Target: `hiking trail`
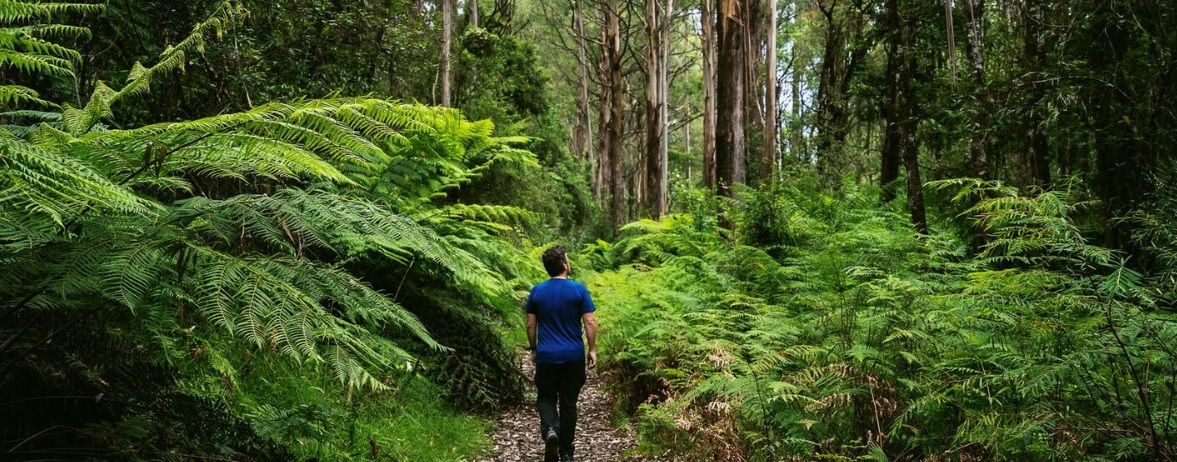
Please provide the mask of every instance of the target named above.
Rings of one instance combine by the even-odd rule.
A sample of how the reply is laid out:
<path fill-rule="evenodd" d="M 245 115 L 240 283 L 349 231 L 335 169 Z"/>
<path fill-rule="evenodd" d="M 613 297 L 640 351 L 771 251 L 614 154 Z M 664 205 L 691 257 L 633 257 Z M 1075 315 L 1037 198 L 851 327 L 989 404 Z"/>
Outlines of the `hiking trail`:
<path fill-rule="evenodd" d="M 579 416 L 575 441 L 577 462 L 623 462 L 649 460 L 644 458 L 621 458 L 624 452 L 637 446 L 632 433 L 613 428 L 610 422 L 610 400 L 601 388 L 602 376 L 598 368 L 587 370 L 586 383 L 580 394 L 578 405 Z M 535 393 L 533 380 L 535 367 L 528 356 L 522 355 L 521 364 L 528 386 L 524 403 L 497 416 L 490 438 L 494 441 L 494 454 L 479 462 L 543 462 L 543 444 L 539 434 L 539 419 L 534 405 Z"/>

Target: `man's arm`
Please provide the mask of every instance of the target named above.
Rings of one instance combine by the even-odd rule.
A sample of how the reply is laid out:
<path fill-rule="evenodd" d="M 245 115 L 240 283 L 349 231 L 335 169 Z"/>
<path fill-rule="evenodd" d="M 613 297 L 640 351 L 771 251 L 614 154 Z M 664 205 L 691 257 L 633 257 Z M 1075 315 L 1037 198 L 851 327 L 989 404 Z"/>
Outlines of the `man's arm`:
<path fill-rule="evenodd" d="M 535 350 L 537 345 L 537 319 L 535 313 L 528 313 L 526 320 L 526 331 L 528 339 L 529 350 Z"/>
<path fill-rule="evenodd" d="M 582 314 L 582 319 L 587 337 L 588 349 L 588 359 L 587 366 L 591 368 L 595 367 L 597 359 L 596 343 L 597 325 L 594 312 L 590 312 Z"/>

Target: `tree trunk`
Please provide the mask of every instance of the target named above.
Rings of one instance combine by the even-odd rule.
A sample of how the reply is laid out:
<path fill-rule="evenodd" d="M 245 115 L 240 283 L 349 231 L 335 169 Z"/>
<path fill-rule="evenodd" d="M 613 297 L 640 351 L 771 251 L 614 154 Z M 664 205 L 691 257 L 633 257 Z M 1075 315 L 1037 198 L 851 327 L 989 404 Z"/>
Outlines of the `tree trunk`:
<path fill-rule="evenodd" d="M 761 0 L 739 0 L 740 20 L 743 26 L 743 43 L 744 60 L 743 67 L 744 77 L 744 123 L 745 157 L 751 161 L 751 171 L 746 174 L 747 180 L 759 183 L 765 122 L 763 105 L 764 99 L 763 95 L 764 87 L 760 79 L 765 75 L 763 70 L 764 58 L 763 49 L 765 24 L 763 6 Z"/>
<path fill-rule="evenodd" d="M 1044 84 L 1032 83 L 1028 95 L 1031 100 L 1025 107 L 1023 131 L 1025 135 L 1025 144 L 1019 170 L 1015 177 L 1019 186 L 1026 187 L 1035 186 L 1044 188 L 1049 186 L 1050 175 L 1047 138 L 1042 129 L 1045 118 L 1044 110 L 1046 97 L 1046 88 Z M 1041 78 L 1041 73 L 1044 62 L 1045 45 L 1041 22 L 1045 19 L 1042 13 L 1042 6 L 1040 2 L 1029 0 L 1021 7 L 1023 15 L 1023 66 L 1028 79 L 1033 81 Z"/>
<path fill-rule="evenodd" d="M 660 216 L 661 206 L 665 198 L 661 195 L 663 174 L 665 166 L 661 149 L 663 132 L 662 121 L 662 113 L 666 108 L 661 84 L 662 74 L 662 47 L 661 18 L 659 14 L 659 0 L 646 0 L 646 26 L 647 30 L 646 65 L 646 79 L 645 94 L 646 100 L 645 127 L 646 131 L 645 154 L 643 215 L 656 219 Z"/>
<path fill-rule="evenodd" d="M 768 0 L 769 24 L 766 33 L 767 38 L 766 53 L 766 94 L 764 140 L 762 170 L 763 182 L 767 184 L 773 182 L 777 154 L 778 136 L 778 114 L 777 101 L 778 97 L 777 82 L 777 0 Z"/>
<path fill-rule="evenodd" d="M 914 26 L 910 18 L 905 18 L 901 0 L 886 0 L 885 21 L 888 41 L 887 54 L 888 99 L 884 112 L 887 125 L 884 137 L 883 153 L 884 159 L 902 159 L 907 176 L 907 203 L 913 226 L 917 232 L 924 234 L 928 232 L 918 160 L 918 147 L 916 141 L 916 100 L 910 84 L 914 76 L 914 67 L 911 55 L 911 49 L 914 42 Z"/>
<path fill-rule="evenodd" d="M 660 122 L 661 130 L 659 151 L 660 155 L 660 178 L 658 184 L 658 192 L 659 198 L 656 216 L 660 217 L 669 213 L 669 94 L 671 33 L 674 15 L 673 0 L 666 0 L 662 23 L 660 82 Z"/>
<path fill-rule="evenodd" d="M 622 48 L 620 34 L 620 0 L 609 0 L 606 4 L 606 38 L 605 42 L 608 67 L 611 121 L 608 127 L 610 141 L 609 146 L 610 174 L 612 181 L 612 224 L 615 232 L 623 225 L 628 217 L 626 203 L 626 180 L 623 167 L 624 163 L 622 148 L 624 132 L 624 83 L 622 71 Z"/>
<path fill-rule="evenodd" d="M 703 171 L 704 185 L 708 190 L 716 187 L 715 147 L 716 113 L 715 52 L 716 54 L 715 33 L 716 16 L 710 0 L 703 0 L 701 4 L 703 88 L 704 101 L 703 124 Z"/>
<path fill-rule="evenodd" d="M 972 176 L 986 180 L 990 178 L 990 169 L 987 151 L 987 139 L 986 135 L 989 125 L 989 112 L 993 105 L 993 98 L 987 87 L 985 69 L 983 31 L 983 20 L 985 12 L 985 0 L 964 0 L 968 3 L 970 18 L 968 36 L 968 44 L 973 82 L 975 87 L 973 92 L 977 107 L 973 114 L 972 121 L 973 129 L 970 141 L 970 156 Z"/>
<path fill-rule="evenodd" d="M 598 161 L 595 167 L 596 180 L 594 194 L 603 209 L 608 209 L 611 205 L 610 201 L 612 184 L 612 135 L 613 115 L 611 98 L 612 92 L 609 83 L 611 78 L 608 27 L 607 13 L 601 17 L 605 22 L 601 28 L 601 54 L 597 69 L 601 85 L 599 89 L 598 114 Z"/>
<path fill-rule="evenodd" d="M 591 166 L 596 164 L 595 152 L 592 146 L 593 135 L 592 130 L 591 111 L 589 97 L 589 80 L 584 21 L 580 0 L 574 0 L 572 4 L 574 34 L 577 48 L 578 82 L 576 123 L 573 128 L 572 141 L 572 152 L 577 158 L 587 160 Z M 599 185 L 594 174 L 592 185 L 595 197 Z"/>
<path fill-rule="evenodd" d="M 441 90 L 440 105 L 446 107 L 451 107 L 451 85 L 452 81 L 451 72 L 451 59 L 454 4 L 455 0 L 441 0 L 443 16 L 442 33 L 442 51 L 441 67 L 440 71 L 441 75 Z"/>
<path fill-rule="evenodd" d="M 791 60 L 792 76 L 790 87 L 792 116 L 790 122 L 790 155 L 800 163 L 808 163 L 812 161 L 805 142 L 803 116 L 802 108 L 804 104 L 801 88 L 804 77 L 804 66 L 800 65 L 797 54 L 797 48 L 795 44 L 790 46 L 792 54 Z"/>
<path fill-rule="evenodd" d="M 847 57 L 847 46 L 851 39 L 852 28 L 857 28 L 851 14 L 839 13 L 838 9 L 849 6 L 840 6 L 838 1 L 820 0 L 815 2 L 827 23 L 827 28 L 822 62 L 819 75 L 820 79 L 817 97 L 816 124 L 817 131 L 816 149 L 818 174 L 827 182 L 835 180 L 828 177 L 837 173 L 831 171 L 831 162 L 840 159 L 849 128 L 850 114 L 847 97 L 853 69 L 857 64 L 857 58 L 854 56 L 865 52 L 856 49 L 851 57 Z"/>
<path fill-rule="evenodd" d="M 888 203 L 895 199 L 897 195 L 896 185 L 894 183 L 899 177 L 901 163 L 901 153 L 896 147 L 889 144 L 891 131 L 896 122 L 894 113 L 889 106 L 892 102 L 888 101 L 888 106 L 884 108 L 882 122 L 884 137 L 883 147 L 881 151 L 881 155 L 879 184 L 881 189 L 880 198 L 880 203 Z M 888 98 L 893 97 L 889 94 Z"/>
<path fill-rule="evenodd" d="M 468 0 L 467 5 L 469 9 L 469 16 L 470 20 L 469 22 L 475 29 L 480 27 L 479 9 L 477 0 Z"/>
<path fill-rule="evenodd" d="M 1150 143 L 1143 142 L 1139 130 L 1148 130 L 1147 126 L 1135 107 L 1138 102 L 1131 100 L 1125 90 L 1101 83 L 1091 83 L 1090 107 L 1100 108 L 1093 115 L 1097 192 L 1104 206 L 1105 231 L 1105 246 L 1117 249 L 1131 248 L 1132 223 L 1121 218 L 1128 214 L 1151 189 L 1149 174 L 1155 170 L 1156 158 L 1150 147 Z M 1091 67 L 1094 74 L 1117 80 L 1125 79 L 1120 60 L 1134 52 L 1131 41 L 1130 23 L 1114 11 L 1098 11 L 1092 29 Z"/>
<path fill-rule="evenodd" d="M 744 37 L 745 29 L 740 20 L 740 0 L 717 0 L 717 29 L 718 41 L 717 45 L 718 63 L 716 75 L 717 90 L 716 153 L 717 193 L 730 198 L 734 195 L 733 185 L 745 182 L 745 157 L 743 112 L 744 106 Z"/>

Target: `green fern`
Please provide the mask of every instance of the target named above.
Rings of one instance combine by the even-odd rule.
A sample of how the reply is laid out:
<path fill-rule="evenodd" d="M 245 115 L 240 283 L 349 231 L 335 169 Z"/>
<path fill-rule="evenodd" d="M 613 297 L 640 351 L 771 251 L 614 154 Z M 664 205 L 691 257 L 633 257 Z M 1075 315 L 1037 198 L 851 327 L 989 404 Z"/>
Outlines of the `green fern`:
<path fill-rule="evenodd" d="M 154 75 L 178 66 L 175 56 L 201 47 L 200 35 L 215 31 L 237 11 L 229 4 L 151 68 L 137 66 L 126 86 L 119 92 L 99 84 L 85 110 L 64 109 L 59 129 L 53 117 L 22 139 L 7 134 L 0 140 L 6 147 L 0 230 L 6 255 L 0 261 L 12 275 L 3 295 L 29 306 L 50 307 L 103 300 L 145 317 L 177 305 L 194 307 L 198 316 L 257 347 L 300 361 L 328 361 L 344 383 L 383 389 L 373 373 L 402 363 L 409 354 L 374 331 L 398 332 L 435 349 L 441 348 L 408 311 L 341 268 L 340 264 L 374 254 L 400 265 L 419 260 L 429 262 L 466 285 L 466 290 L 506 313 L 517 297 L 518 283 L 508 283 L 506 278 L 531 272 L 521 253 L 491 236 L 508 231 L 507 222 L 531 218 L 527 212 L 511 208 L 468 205 L 434 209 L 430 201 L 477 172 L 480 165 L 520 155 L 507 140 L 491 140 L 489 123 L 466 122 L 457 112 L 358 97 L 264 105 L 248 112 L 125 130 L 89 130 L 118 98 L 144 91 Z M 232 185 L 228 190 L 277 189 L 271 194 L 232 194 L 219 199 L 205 188 Z M 284 183 L 304 184 L 318 184 L 312 189 L 285 188 Z M 401 176 L 380 175 L 398 164 Z M 51 248 L 59 264 L 45 263 Z M 58 234 L 42 224 L 47 220 L 57 225 Z"/>
<path fill-rule="evenodd" d="M 80 54 L 74 50 L 50 41 L 54 38 L 89 37 L 88 28 L 52 23 L 53 16 L 68 13 L 88 13 L 101 11 L 103 5 L 70 3 L 47 3 L 16 0 L 1 0 L 0 5 L 0 68 L 9 68 L 25 74 L 75 78 L 73 65 L 81 60 Z M 53 106 L 50 102 L 40 99 L 36 92 L 26 87 L 15 85 L 0 85 L 0 110 L 10 110 L 29 103 L 45 106 Z"/>

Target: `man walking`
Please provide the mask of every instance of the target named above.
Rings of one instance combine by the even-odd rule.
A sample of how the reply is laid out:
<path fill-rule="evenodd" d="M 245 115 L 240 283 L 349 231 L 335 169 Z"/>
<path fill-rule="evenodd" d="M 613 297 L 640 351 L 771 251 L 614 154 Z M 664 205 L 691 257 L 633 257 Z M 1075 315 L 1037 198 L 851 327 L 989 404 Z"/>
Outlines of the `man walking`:
<path fill-rule="evenodd" d="M 536 406 L 540 417 L 540 431 L 545 444 L 545 462 L 573 462 L 578 395 L 586 379 L 586 354 L 581 325 L 588 342 L 587 367 L 594 367 L 596 362 L 596 331 L 595 308 L 587 289 L 583 284 L 568 279 L 570 268 L 564 247 L 556 246 L 545 251 L 542 260 L 547 272 L 551 278 L 533 287 L 526 303 L 526 327 L 530 348 L 533 352 L 536 366 L 535 383 L 538 393 Z"/>

